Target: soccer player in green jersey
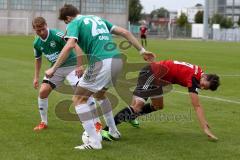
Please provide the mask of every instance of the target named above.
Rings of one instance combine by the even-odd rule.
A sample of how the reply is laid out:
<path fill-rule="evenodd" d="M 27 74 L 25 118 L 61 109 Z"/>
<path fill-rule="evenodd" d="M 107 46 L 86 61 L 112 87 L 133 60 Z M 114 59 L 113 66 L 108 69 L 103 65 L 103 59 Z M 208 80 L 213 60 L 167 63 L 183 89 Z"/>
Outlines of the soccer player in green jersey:
<path fill-rule="evenodd" d="M 89 65 L 80 79 L 73 101 L 75 105 L 75 109 L 85 130 L 89 136 L 89 140 L 88 143 L 75 147 L 77 149 L 102 149 L 101 139 L 98 135 L 94 127 L 94 124 L 90 113 L 90 108 L 86 102 L 91 95 L 94 95 L 94 98 L 103 105 L 112 107 L 105 94 L 110 85 L 114 84 L 115 81 L 122 68 L 122 61 L 120 57 L 120 53 L 117 48 L 110 49 L 106 46 L 113 43 L 112 36 L 111 34 L 119 35 L 127 39 L 140 53 L 146 61 L 153 61 L 156 56 L 152 53 L 146 51 L 132 34 L 124 28 L 116 26 L 104 19 L 96 16 L 90 15 L 86 16 L 80 15 L 78 9 L 71 5 L 65 4 L 60 10 L 59 19 L 64 21 L 67 25 L 66 32 L 66 36 L 67 42 L 65 46 L 62 50 L 55 64 L 49 69 L 45 73 L 47 77 L 52 77 L 58 68 L 65 60 L 69 54 L 70 50 L 78 44 L 83 51 L 88 56 Z M 109 132 L 113 138 L 119 138 L 120 134 L 117 129 L 113 118 L 112 111 L 110 111 L 106 122 L 109 127 Z"/>
<path fill-rule="evenodd" d="M 58 30 L 54 29 L 48 29 L 46 21 L 43 17 L 36 17 L 32 23 L 33 28 L 37 35 L 34 41 L 35 67 L 35 73 L 33 83 L 34 88 L 38 90 L 39 84 L 39 77 L 42 61 L 42 55 L 44 55 L 51 64 L 51 66 L 54 64 L 66 42 L 64 41 L 63 37 L 64 33 Z M 56 74 L 50 78 L 44 77 L 39 92 L 38 103 L 41 120 L 40 124 L 34 128 L 35 131 L 39 131 L 47 128 L 48 121 L 47 117 L 48 103 L 48 97 L 52 90 L 59 87 L 66 77 L 71 86 L 75 86 L 79 79 L 78 77 L 81 75 L 81 68 L 76 66 L 77 60 L 75 53 L 71 50 L 69 55 L 64 63 L 56 70 Z M 90 98 L 88 102 L 92 106 L 90 107 L 96 108 L 93 98 Z"/>

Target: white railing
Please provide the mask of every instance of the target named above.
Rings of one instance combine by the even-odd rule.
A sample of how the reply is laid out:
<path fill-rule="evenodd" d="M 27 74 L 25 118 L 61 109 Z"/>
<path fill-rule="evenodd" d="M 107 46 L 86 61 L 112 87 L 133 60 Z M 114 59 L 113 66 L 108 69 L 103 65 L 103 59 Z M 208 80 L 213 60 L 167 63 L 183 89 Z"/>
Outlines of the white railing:
<path fill-rule="evenodd" d="M 29 18 L 27 17 L 20 18 L 18 17 L 0 17 L 0 34 L 22 34 L 29 35 Z"/>
<path fill-rule="evenodd" d="M 213 29 L 213 40 L 220 41 L 227 41 L 240 42 L 240 28 L 235 28 L 237 29 Z"/>

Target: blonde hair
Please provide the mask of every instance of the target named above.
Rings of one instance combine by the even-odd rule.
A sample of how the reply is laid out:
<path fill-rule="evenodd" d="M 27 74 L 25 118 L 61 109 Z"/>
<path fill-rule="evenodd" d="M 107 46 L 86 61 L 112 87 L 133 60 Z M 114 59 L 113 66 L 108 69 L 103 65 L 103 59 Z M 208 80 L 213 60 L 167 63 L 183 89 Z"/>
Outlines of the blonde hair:
<path fill-rule="evenodd" d="M 42 26 L 47 25 L 46 20 L 42 17 L 37 17 L 33 19 L 32 24 L 33 28 L 40 27 L 44 27 Z"/>

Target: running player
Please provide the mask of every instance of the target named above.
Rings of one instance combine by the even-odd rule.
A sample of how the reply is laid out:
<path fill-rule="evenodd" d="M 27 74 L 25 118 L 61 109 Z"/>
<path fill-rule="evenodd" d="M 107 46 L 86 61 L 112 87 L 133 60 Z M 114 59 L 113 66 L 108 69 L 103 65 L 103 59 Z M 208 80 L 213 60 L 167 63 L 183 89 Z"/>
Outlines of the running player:
<path fill-rule="evenodd" d="M 117 76 L 120 72 L 122 67 L 122 61 L 118 49 L 108 49 L 108 45 L 113 43 L 112 37 L 111 33 L 119 35 L 129 40 L 132 44 L 143 56 L 146 61 L 153 61 L 154 57 L 152 53 L 148 52 L 141 46 L 136 38 L 127 30 L 113 25 L 105 19 L 92 15 L 87 16 L 79 15 L 79 12 L 77 8 L 66 3 L 60 10 L 59 19 L 64 21 L 67 25 L 66 34 L 67 43 L 61 52 L 60 56 L 54 66 L 45 72 L 48 77 L 53 76 L 57 69 L 64 61 L 70 50 L 71 50 L 77 43 L 88 57 L 89 65 L 80 79 L 76 93 L 73 99 L 75 105 L 75 109 L 85 130 L 89 136 L 89 143 L 74 147 L 77 149 L 102 149 L 101 138 L 97 134 L 93 123 L 91 114 L 88 114 L 90 109 L 87 103 L 89 96 L 94 95 L 101 107 L 108 106 L 111 108 L 111 104 L 105 95 L 106 92 L 110 85 L 116 81 Z M 117 129 L 113 118 L 112 111 L 110 111 L 106 122 L 109 127 L 109 133 L 116 138 L 120 138 L 120 134 Z"/>
<path fill-rule="evenodd" d="M 32 23 L 33 28 L 37 35 L 34 41 L 35 67 L 35 71 L 33 83 L 34 88 L 38 90 L 39 84 L 39 77 L 42 61 L 42 55 L 44 55 L 51 64 L 51 66 L 54 64 L 66 42 L 63 39 L 64 33 L 58 30 L 54 29 L 48 29 L 46 21 L 43 17 L 35 17 Z M 38 99 L 38 104 L 41 120 L 40 124 L 34 128 L 35 131 L 39 131 L 48 128 L 48 119 L 47 115 L 48 109 L 48 97 L 53 89 L 57 88 L 62 84 L 66 77 L 71 86 L 75 86 L 79 80 L 78 78 L 81 74 L 82 68 L 76 66 L 77 60 L 75 53 L 71 50 L 69 55 L 66 60 L 57 70 L 55 75 L 49 79 L 44 76 L 43 81 L 40 87 Z M 93 105 L 90 107 L 97 108 L 92 97 L 88 102 Z"/>
<path fill-rule="evenodd" d="M 217 137 L 210 131 L 208 123 L 205 118 L 202 106 L 200 103 L 198 95 L 198 89 L 209 90 L 215 91 L 219 87 L 220 83 L 219 77 L 214 74 L 205 74 L 199 66 L 190 64 L 189 63 L 169 60 L 164 61 L 155 62 L 143 68 L 140 72 L 137 85 L 133 93 L 133 101 L 130 106 L 125 108 L 116 114 L 115 120 L 116 125 L 126 121 L 132 123 L 133 126 L 138 126 L 139 124 L 135 119 L 139 116 L 147 114 L 153 112 L 157 110 L 163 109 L 163 88 L 168 86 L 172 84 L 177 84 L 182 86 L 188 88 L 189 95 L 201 127 L 206 135 L 212 139 L 217 140 Z M 113 139 L 110 135 L 106 136 L 102 137 L 112 141 Z M 145 102 L 149 97 L 151 100 L 151 104 Z M 103 130 L 107 130 L 107 126 L 106 128 Z"/>

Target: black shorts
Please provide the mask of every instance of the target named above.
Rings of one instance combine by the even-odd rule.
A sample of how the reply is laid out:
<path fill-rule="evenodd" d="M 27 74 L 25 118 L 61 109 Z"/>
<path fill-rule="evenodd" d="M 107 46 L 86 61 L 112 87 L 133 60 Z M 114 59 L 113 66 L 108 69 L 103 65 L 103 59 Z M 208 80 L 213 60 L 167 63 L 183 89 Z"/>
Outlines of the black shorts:
<path fill-rule="evenodd" d="M 133 93 L 133 95 L 141 98 L 145 100 L 145 102 L 148 98 L 161 96 L 163 95 L 163 91 L 162 86 L 158 85 L 156 85 L 155 80 L 154 74 L 152 72 L 151 67 L 152 66 L 148 65 L 141 69 L 141 70 L 138 77 L 137 87 L 135 89 Z"/>
<path fill-rule="evenodd" d="M 141 35 L 141 39 L 146 39 L 148 37 L 145 35 Z"/>

